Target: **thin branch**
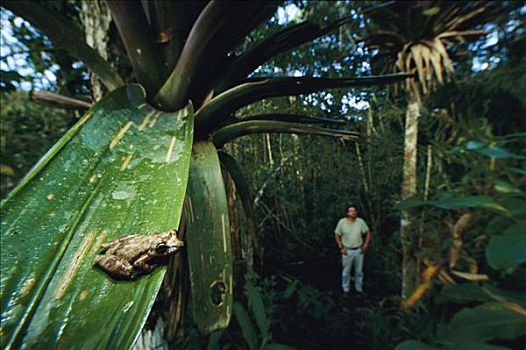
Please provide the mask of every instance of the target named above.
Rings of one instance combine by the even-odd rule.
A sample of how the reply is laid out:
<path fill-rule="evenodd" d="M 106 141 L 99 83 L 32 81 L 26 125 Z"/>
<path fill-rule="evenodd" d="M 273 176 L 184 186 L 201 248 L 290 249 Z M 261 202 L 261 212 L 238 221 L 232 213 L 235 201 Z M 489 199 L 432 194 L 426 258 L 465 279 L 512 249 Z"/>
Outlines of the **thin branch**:
<path fill-rule="evenodd" d="M 30 99 L 35 102 L 44 104 L 49 105 L 54 107 L 72 109 L 89 108 L 93 105 L 91 103 L 81 100 L 57 94 L 52 92 L 44 91 L 31 91 L 30 95 Z"/>

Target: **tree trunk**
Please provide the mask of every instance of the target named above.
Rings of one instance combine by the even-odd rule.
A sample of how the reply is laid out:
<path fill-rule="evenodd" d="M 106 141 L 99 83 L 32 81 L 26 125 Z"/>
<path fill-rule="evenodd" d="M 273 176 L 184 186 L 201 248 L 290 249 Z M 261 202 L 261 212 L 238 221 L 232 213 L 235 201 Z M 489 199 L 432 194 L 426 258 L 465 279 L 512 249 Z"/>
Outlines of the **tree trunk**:
<path fill-rule="evenodd" d="M 83 24 L 86 39 L 86 43 L 93 48 L 106 60 L 108 60 L 109 29 L 111 21 L 111 15 L 108 7 L 105 1 L 95 0 L 97 1 L 82 1 L 81 6 L 80 18 Z M 101 99 L 105 91 L 102 82 L 92 73 L 90 73 L 90 81 L 92 97 L 95 102 Z"/>
<path fill-rule="evenodd" d="M 415 196 L 417 192 L 417 155 L 418 133 L 418 119 L 420 112 L 420 101 L 415 95 L 410 96 L 406 114 L 404 152 L 403 176 L 401 196 L 403 201 Z M 414 290 L 416 286 L 418 277 L 418 266 L 414 247 L 415 241 L 415 219 L 409 210 L 402 210 L 402 214 L 400 232 L 403 256 L 402 267 L 402 281 L 401 292 L 403 298 L 407 298 Z"/>

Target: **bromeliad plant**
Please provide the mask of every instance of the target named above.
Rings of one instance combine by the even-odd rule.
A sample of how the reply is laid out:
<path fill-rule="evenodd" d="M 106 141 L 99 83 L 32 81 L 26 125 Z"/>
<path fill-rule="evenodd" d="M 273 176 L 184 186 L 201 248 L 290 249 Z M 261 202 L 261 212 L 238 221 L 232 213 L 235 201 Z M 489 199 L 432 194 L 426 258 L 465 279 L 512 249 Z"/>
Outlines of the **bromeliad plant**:
<path fill-rule="evenodd" d="M 406 78 L 406 74 L 359 78 L 269 77 L 246 78 L 270 57 L 314 39 L 350 21 L 348 17 L 323 27 L 307 22 L 293 25 L 261 41 L 239 55 L 231 54 L 238 43 L 253 29 L 275 11 L 278 3 L 266 1 L 245 2 L 217 1 L 148 2 L 107 1 L 112 17 L 116 24 L 137 84 L 128 85 L 115 69 L 84 41 L 82 30 L 47 2 L 6 0 L 1 4 L 48 35 L 53 44 L 81 60 L 99 78 L 110 93 L 94 106 L 41 160 L 2 204 L 1 266 L 2 324 L 2 347 L 7 349 L 23 347 L 62 348 L 129 348 L 143 325 L 163 279 L 165 269 L 161 268 L 135 282 L 116 282 L 91 266 L 102 243 L 133 233 L 166 232 L 179 227 L 185 199 L 186 238 L 194 319 L 204 333 L 227 327 L 233 307 L 232 287 L 233 283 L 228 211 L 217 149 L 234 138 L 254 132 L 281 132 L 326 135 L 352 140 L 358 138 L 355 132 L 315 126 L 320 120 L 306 116 L 274 115 L 244 119 L 234 113 L 241 107 L 263 98 L 308 93 L 322 89 L 386 84 Z"/>

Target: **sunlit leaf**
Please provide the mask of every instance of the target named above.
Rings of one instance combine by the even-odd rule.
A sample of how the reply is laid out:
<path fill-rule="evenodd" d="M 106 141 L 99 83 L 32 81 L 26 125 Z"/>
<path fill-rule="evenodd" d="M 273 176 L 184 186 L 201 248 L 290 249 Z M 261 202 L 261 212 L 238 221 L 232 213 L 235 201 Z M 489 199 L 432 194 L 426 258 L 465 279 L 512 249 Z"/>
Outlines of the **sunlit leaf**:
<path fill-rule="evenodd" d="M 469 141 L 463 147 L 467 150 L 477 150 L 482 148 L 486 146 L 486 144 L 488 143 L 479 141 L 473 140 Z"/>
<path fill-rule="evenodd" d="M 520 190 L 520 189 L 514 186 L 510 183 L 506 181 L 497 179 L 494 183 L 495 183 L 494 187 L 497 192 L 504 194 L 515 194 L 519 195 L 524 193 Z"/>
<path fill-rule="evenodd" d="M 440 11 L 440 7 L 436 6 L 429 8 L 423 11 L 423 14 L 427 16 L 433 16 L 439 13 Z"/>
<path fill-rule="evenodd" d="M 102 243 L 133 233 L 167 232 L 178 227 L 186 187 L 193 134 L 191 107 L 172 113 L 158 111 L 145 103 L 144 90 L 136 84 L 118 89 L 96 104 L 41 160 L 2 204 L 1 241 L 2 348 L 78 348 L 89 349 L 112 348 L 129 348 L 145 322 L 163 278 L 165 268 L 160 268 L 134 282 L 113 280 L 91 265 Z"/>
<path fill-rule="evenodd" d="M 504 159 L 507 158 L 511 158 L 522 159 L 523 157 L 512 153 L 505 150 L 501 148 L 494 146 L 490 146 L 490 147 L 478 149 L 476 151 L 484 155 L 489 157 L 500 158 Z"/>

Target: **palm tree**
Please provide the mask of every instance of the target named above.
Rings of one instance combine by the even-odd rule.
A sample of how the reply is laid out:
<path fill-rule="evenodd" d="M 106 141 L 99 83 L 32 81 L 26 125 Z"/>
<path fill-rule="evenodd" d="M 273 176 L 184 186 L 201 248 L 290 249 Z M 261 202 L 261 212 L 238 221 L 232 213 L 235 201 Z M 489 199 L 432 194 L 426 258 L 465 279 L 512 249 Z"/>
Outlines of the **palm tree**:
<path fill-rule="evenodd" d="M 390 83 L 405 78 L 406 74 L 359 78 L 267 77 L 247 78 L 264 62 L 275 55 L 321 36 L 351 20 L 345 18 L 325 26 L 305 22 L 288 27 L 260 41 L 239 55 L 232 54 L 237 44 L 277 9 L 278 2 L 193 1 L 171 2 L 108 1 L 108 5 L 126 51 L 136 84 L 129 85 L 108 62 L 86 43 L 81 29 L 49 3 L 5 0 L 2 5 L 25 19 L 48 36 L 56 47 L 61 47 L 80 60 L 98 77 L 109 93 L 88 112 L 41 160 L 2 204 L 2 348 L 39 347 L 125 348 L 131 345 L 145 321 L 165 274 L 164 267 L 134 282 L 117 282 L 92 268 L 92 261 L 102 243 L 132 233 L 166 232 L 178 227 L 186 241 L 194 319 L 204 333 L 227 327 L 232 310 L 232 256 L 225 189 L 220 169 L 218 150 L 223 144 L 243 135 L 256 132 L 272 132 L 326 135 L 351 140 L 358 138 L 355 132 L 315 126 L 320 120 L 306 116 L 272 115 L 244 119 L 234 113 L 241 107 L 264 98 L 307 93 L 328 88 L 369 86 Z M 180 313 L 187 297 L 183 291 L 177 297 Z M 233 169 L 232 159 L 223 157 L 225 168 Z M 175 274 L 184 277 L 183 266 L 178 265 Z M 185 263 L 179 255 L 176 261 Z"/>
<path fill-rule="evenodd" d="M 484 30 L 476 29 L 481 24 L 488 23 L 495 14 L 499 4 L 495 2 L 472 1 L 446 2 L 416 0 L 412 1 L 396 2 L 372 10 L 369 14 L 372 34 L 364 40 L 369 47 L 378 49 L 377 62 L 381 67 L 388 67 L 395 72 L 411 72 L 416 74 L 417 79 L 407 79 L 404 85 L 407 98 L 407 106 L 405 124 L 403 178 L 401 193 L 402 201 L 417 196 L 417 164 L 418 124 L 423 98 L 454 77 L 455 71 L 452 58 L 448 52 L 447 48 L 459 43 L 463 43 L 486 34 Z M 402 297 L 407 297 L 414 291 L 418 281 L 419 267 L 416 258 L 415 238 L 412 218 L 408 210 L 403 210 L 400 230 L 400 234 L 403 251 L 402 276 Z"/>

